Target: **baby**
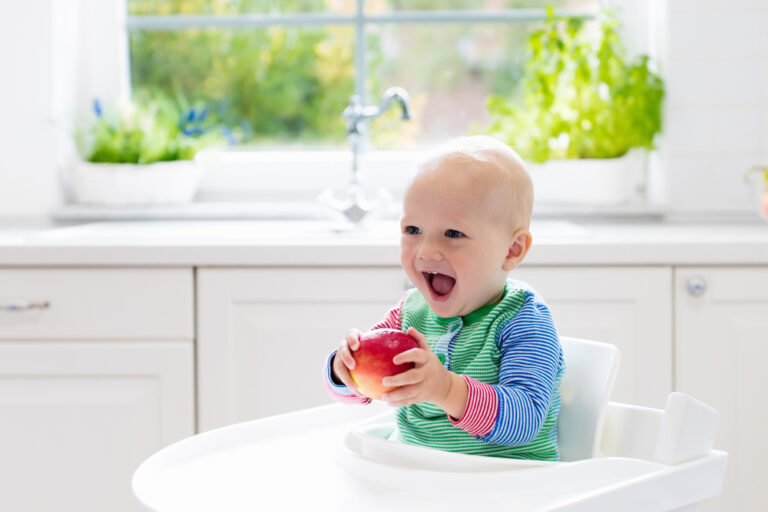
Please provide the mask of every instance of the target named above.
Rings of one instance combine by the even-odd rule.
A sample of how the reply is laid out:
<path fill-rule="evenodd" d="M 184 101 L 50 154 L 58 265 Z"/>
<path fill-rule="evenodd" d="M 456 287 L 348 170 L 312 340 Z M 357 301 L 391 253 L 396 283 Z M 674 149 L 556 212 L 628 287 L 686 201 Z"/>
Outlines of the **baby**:
<path fill-rule="evenodd" d="M 538 294 L 523 282 L 507 280 L 507 273 L 520 265 L 532 243 L 529 227 L 533 201 L 533 186 L 523 161 L 512 149 L 491 137 L 481 136 L 456 139 L 419 165 L 405 193 L 401 223 L 401 264 L 414 286 L 375 328 L 391 328 L 410 333 L 420 345 L 393 358 L 396 364 L 412 362 L 415 368 L 384 379 L 383 385 L 397 387 L 381 398 L 398 409 L 396 414 L 399 438 L 406 443 L 477 455 L 542 460 L 558 460 L 557 421 L 560 405 L 559 385 L 565 366 L 556 329 L 547 306 Z M 332 396 L 341 402 L 367 403 L 371 400 L 358 392 L 348 370 L 353 369 L 360 331 L 352 329 L 326 363 L 326 385 Z"/>

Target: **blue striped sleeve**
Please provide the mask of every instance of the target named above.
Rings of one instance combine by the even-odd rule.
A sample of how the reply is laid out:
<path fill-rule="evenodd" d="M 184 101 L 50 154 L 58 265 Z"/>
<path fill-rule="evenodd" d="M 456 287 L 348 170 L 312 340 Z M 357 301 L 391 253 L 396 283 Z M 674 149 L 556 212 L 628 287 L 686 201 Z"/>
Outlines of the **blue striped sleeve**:
<path fill-rule="evenodd" d="M 499 384 L 494 386 L 498 399 L 498 413 L 496 421 L 489 434 L 479 439 L 491 443 L 512 446 L 527 444 L 535 438 L 546 419 L 558 374 L 563 364 L 563 357 L 557 332 L 548 308 L 534 292 L 530 292 L 519 312 L 499 329 L 497 343 L 501 354 Z"/>

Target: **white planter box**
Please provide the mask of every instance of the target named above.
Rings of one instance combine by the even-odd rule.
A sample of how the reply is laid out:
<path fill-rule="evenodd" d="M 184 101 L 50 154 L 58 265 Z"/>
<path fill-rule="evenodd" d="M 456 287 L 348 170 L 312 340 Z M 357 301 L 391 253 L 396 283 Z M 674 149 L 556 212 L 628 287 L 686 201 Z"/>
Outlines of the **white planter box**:
<path fill-rule="evenodd" d="M 192 161 L 182 161 L 160 162 L 146 165 L 95 163 L 77 161 L 70 166 L 72 191 L 75 201 L 80 204 L 105 205 L 126 205 L 182 203 L 190 202 L 194 197 L 201 174 L 201 168 Z"/>
<path fill-rule="evenodd" d="M 536 203 L 567 205 L 615 206 L 626 204 L 630 202 L 644 182 L 647 156 L 647 152 L 642 149 L 633 149 L 622 157 L 609 159 L 575 159 L 551 160 L 543 164 L 527 163 L 533 180 Z"/>

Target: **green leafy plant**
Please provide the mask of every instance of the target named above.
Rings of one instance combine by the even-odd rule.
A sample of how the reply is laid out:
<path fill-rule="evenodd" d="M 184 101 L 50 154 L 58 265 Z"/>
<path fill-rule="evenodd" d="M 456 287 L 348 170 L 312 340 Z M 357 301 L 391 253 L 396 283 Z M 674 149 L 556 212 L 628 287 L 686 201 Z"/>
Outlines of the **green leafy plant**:
<path fill-rule="evenodd" d="M 210 145 L 223 142 L 228 138 L 234 143 L 232 132 L 219 127 L 209 121 L 208 109 L 202 105 L 187 105 L 184 100 L 173 100 L 161 95 L 140 92 L 133 101 L 120 104 L 114 111 L 106 111 L 98 99 L 93 102 L 93 111 L 95 118 L 88 128 L 78 131 L 76 139 L 80 153 L 86 161 L 97 163 L 119 163 L 148 164 L 162 161 L 191 160 L 198 150 Z"/>
<path fill-rule="evenodd" d="M 566 158 L 610 158 L 622 156 L 632 147 L 654 148 L 654 135 L 661 131 L 661 105 L 664 94 L 663 80 L 649 68 L 649 56 L 643 55 L 632 61 L 628 61 L 617 30 L 618 21 L 609 13 L 604 13 L 599 20 L 596 33 L 589 30 L 589 22 L 582 18 L 563 19 L 556 17 L 550 6 L 545 24 L 529 35 L 528 42 L 529 57 L 522 85 L 522 93 L 510 97 L 490 96 L 486 104 L 491 120 L 489 133 L 509 143 L 525 158 L 537 162 Z"/>
<path fill-rule="evenodd" d="M 170 95 L 180 91 L 190 98 L 201 99 L 212 105 L 211 115 L 218 121 L 241 131 L 245 142 L 285 145 L 309 141 L 322 145 L 345 144 L 345 124 L 340 115 L 354 91 L 354 31 L 350 26 L 272 26 L 252 30 L 224 27 L 183 30 L 132 30 L 129 35 L 133 87 L 161 90 Z M 279 12 L 284 13 L 332 13 L 331 2 L 324 0 L 234 0 L 212 2 L 208 0 L 132 0 L 128 2 L 129 13 L 138 15 L 191 14 L 202 13 L 220 15 Z"/>

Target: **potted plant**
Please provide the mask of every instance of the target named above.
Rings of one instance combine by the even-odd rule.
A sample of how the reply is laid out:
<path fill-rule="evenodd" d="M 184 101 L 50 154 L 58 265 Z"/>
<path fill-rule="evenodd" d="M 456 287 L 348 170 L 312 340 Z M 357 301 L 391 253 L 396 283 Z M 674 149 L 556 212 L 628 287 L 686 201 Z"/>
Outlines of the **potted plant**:
<path fill-rule="evenodd" d="M 221 134 L 210 121 L 207 107 L 182 107 L 182 103 L 160 96 L 141 94 L 132 101 L 119 104 L 117 109 L 108 113 L 97 99 L 93 105 L 94 120 L 87 128 L 77 133 L 76 140 L 81 158 L 70 167 L 71 188 L 75 201 L 81 204 L 107 205 L 126 205 L 188 202 L 193 198 L 201 173 L 200 167 L 195 165 L 194 157 L 199 149 L 224 139 Z"/>
<path fill-rule="evenodd" d="M 618 163 L 620 168 L 644 167 L 645 151 L 630 151 L 634 148 L 654 149 L 654 136 L 661 131 L 661 110 L 664 88 L 663 80 L 649 68 L 649 56 L 643 55 L 628 61 L 617 30 L 618 22 L 610 12 L 602 13 L 595 28 L 583 18 L 559 19 L 549 7 L 545 24 L 528 37 L 529 56 L 521 91 L 511 97 L 491 96 L 486 103 L 491 120 L 490 133 L 507 142 L 530 162 L 537 194 L 562 202 L 580 201 L 574 194 L 582 187 L 581 203 L 613 203 L 626 201 L 632 192 L 623 174 L 612 169 Z M 592 173 L 599 186 L 592 184 L 585 173 Z M 582 169 L 574 169 L 574 162 L 580 162 Z M 612 183 L 611 190 L 599 191 Z M 627 175 L 639 172 L 629 169 Z M 550 162 L 542 167 L 534 164 Z"/>

